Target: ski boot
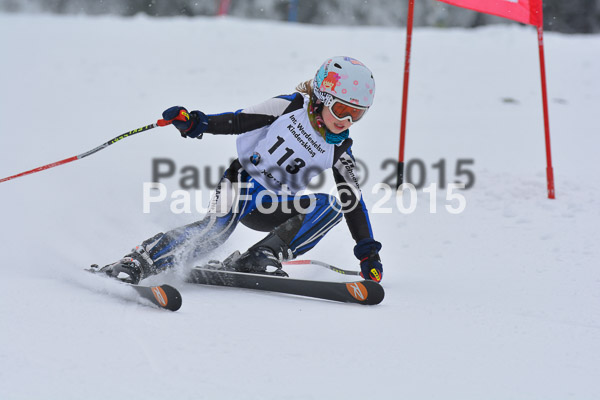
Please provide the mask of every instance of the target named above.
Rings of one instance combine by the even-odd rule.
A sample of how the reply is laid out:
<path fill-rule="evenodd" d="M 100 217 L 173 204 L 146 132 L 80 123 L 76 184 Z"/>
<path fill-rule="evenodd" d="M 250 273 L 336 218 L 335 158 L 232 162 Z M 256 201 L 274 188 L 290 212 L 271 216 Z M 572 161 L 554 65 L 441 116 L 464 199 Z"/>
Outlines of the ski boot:
<path fill-rule="evenodd" d="M 143 279 L 151 275 L 156 274 L 156 270 L 153 265 L 153 262 L 143 245 L 140 245 L 133 249 L 131 253 L 126 255 L 120 260 L 114 263 L 101 268 L 96 264 L 92 265 L 92 270 L 97 270 L 97 272 L 104 273 L 109 276 L 130 284 L 138 284 Z"/>
<path fill-rule="evenodd" d="M 288 277 L 288 275 L 282 268 L 281 262 L 293 258 L 293 254 L 291 250 L 276 233 L 270 233 L 267 237 L 250 248 L 242 254 L 237 250 L 221 263 L 209 262 L 209 267 L 213 266 L 218 268 L 217 264 L 220 264 L 221 268 L 232 271 Z"/>

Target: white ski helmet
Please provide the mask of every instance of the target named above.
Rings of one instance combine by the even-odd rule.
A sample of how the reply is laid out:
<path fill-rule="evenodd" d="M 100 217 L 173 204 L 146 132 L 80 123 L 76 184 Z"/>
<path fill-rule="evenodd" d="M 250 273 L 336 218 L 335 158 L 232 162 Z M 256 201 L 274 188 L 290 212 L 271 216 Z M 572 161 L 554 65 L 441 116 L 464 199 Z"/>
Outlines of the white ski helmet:
<path fill-rule="evenodd" d="M 325 106 L 329 106 L 332 102 L 334 97 L 350 104 L 354 104 L 360 107 L 370 107 L 373 102 L 375 91 L 375 83 L 372 73 L 364 64 L 357 60 L 349 57 L 341 56 L 337 56 L 327 59 L 321 66 L 315 76 L 313 83 L 313 92 L 317 99 L 321 101 Z"/>

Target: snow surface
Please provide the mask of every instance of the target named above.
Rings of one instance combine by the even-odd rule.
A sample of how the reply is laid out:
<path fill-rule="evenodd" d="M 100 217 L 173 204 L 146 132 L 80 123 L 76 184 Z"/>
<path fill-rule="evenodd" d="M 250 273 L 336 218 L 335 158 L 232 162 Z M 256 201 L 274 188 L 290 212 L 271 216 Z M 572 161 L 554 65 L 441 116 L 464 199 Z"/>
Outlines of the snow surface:
<path fill-rule="evenodd" d="M 171 213 L 169 201 L 153 205 L 149 214 L 142 213 L 142 184 L 151 180 L 151 159 L 172 158 L 178 167 L 199 167 L 204 205 L 210 192 L 204 183 L 205 167 L 213 166 L 209 178 L 216 183 L 219 168 L 235 156 L 234 138 L 209 136 L 201 141 L 183 140 L 173 128 L 156 129 L 125 140 L 86 159 L 0 184 L 1 260 L 0 399 L 114 399 L 153 398 L 196 399 L 600 399 L 600 245 L 600 191 L 597 184 L 600 36 L 546 34 L 546 55 L 557 200 L 546 200 L 545 159 L 536 33 L 532 28 L 513 25 L 475 29 L 417 29 L 414 34 L 406 157 L 424 160 L 429 182 L 436 182 L 438 171 L 430 165 L 445 158 L 447 181 L 453 182 L 457 159 L 474 159 L 475 187 L 462 192 L 468 204 L 457 216 L 446 211 L 446 191 L 437 191 L 437 213 L 430 213 L 430 196 L 419 189 L 415 213 L 402 214 L 390 199 L 385 205 L 393 212 L 371 214 L 376 237 L 383 242 L 385 300 L 380 306 L 368 307 L 224 288 L 198 287 L 182 283 L 183 268 L 149 280 L 174 284 L 183 294 L 182 309 L 174 314 L 128 301 L 129 289 L 80 272 L 83 266 L 114 261 L 151 234 L 198 220 L 198 213 Z M 0 176 L 7 176 L 81 153 L 127 131 L 154 122 L 165 108 L 178 104 L 215 113 L 235 110 L 293 90 L 296 84 L 311 77 L 324 58 L 342 53 L 362 60 L 374 71 L 378 87 L 374 108 L 353 129 L 354 152 L 371 170 L 363 191 L 370 207 L 384 197 L 370 189 L 393 172 L 380 164 L 397 156 L 404 45 L 404 29 L 333 28 L 209 18 L 177 19 L 4 16 L 0 16 L 0 133 Z M 342 222 L 308 256 L 348 268 L 357 268 L 349 233 Z M 262 236 L 241 226 L 215 257 L 246 248 Z M 318 267 L 294 266 L 288 272 L 297 277 L 343 280 L 341 276 Z M 179 188 L 180 173 L 164 182 L 170 193 Z"/>

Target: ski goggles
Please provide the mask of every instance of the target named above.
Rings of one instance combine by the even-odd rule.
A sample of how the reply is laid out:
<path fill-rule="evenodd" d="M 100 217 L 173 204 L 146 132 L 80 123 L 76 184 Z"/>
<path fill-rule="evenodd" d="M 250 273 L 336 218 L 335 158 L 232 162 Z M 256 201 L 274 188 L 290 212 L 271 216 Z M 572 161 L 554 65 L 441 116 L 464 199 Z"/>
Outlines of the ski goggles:
<path fill-rule="evenodd" d="M 337 120 L 341 121 L 348 120 L 353 123 L 359 121 L 364 115 L 368 109 L 368 107 L 362 107 L 350 104 L 336 98 L 335 97 L 328 107 L 331 113 Z"/>

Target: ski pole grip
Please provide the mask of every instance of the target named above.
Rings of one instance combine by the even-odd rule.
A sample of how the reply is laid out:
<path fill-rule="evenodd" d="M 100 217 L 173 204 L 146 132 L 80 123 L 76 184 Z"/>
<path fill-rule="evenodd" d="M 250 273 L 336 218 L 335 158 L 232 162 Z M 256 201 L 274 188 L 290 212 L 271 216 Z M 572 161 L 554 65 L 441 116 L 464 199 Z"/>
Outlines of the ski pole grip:
<path fill-rule="evenodd" d="M 183 110 L 180 110 L 178 115 L 174 118 L 169 120 L 161 119 L 157 121 L 157 125 L 163 127 L 161 126 L 166 126 L 172 124 L 172 122 L 176 120 L 185 122 L 189 121 L 190 117 L 188 113 L 185 109 L 181 109 Z"/>

